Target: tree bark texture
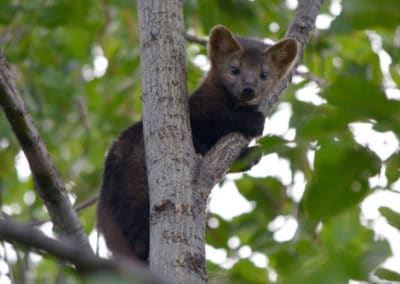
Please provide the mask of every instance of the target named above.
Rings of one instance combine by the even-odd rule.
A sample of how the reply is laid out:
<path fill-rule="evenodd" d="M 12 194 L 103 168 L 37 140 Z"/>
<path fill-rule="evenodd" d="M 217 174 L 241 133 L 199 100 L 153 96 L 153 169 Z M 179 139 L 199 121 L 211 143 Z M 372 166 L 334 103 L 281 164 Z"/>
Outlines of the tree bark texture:
<path fill-rule="evenodd" d="M 0 103 L 13 130 L 28 160 L 34 179 L 38 186 L 36 188 L 48 211 L 52 221 L 57 231 L 61 237 L 64 236 L 77 241 L 84 248 L 91 251 L 88 239 L 74 210 L 69 200 L 63 183 L 38 132 L 17 89 L 10 70 L 9 65 L 0 49 Z"/>
<path fill-rule="evenodd" d="M 174 283 L 207 283 L 205 259 L 205 231 L 207 198 L 212 188 L 226 173 L 241 151 L 250 141 L 241 134 L 228 135 L 220 140 L 203 158 L 196 155 L 193 149 L 188 115 L 182 5 L 183 0 L 138 0 L 138 9 L 140 33 L 144 136 L 146 153 L 146 162 L 150 195 L 150 266 L 152 270 L 165 276 Z M 298 65 L 315 25 L 315 20 L 320 10 L 323 0 L 300 0 L 295 17 L 288 30 L 286 36 L 297 40 L 300 44 L 300 52 L 294 68 Z M 276 87 L 273 95 L 264 102 L 262 111 L 267 114 L 276 103 L 289 81 L 290 75 Z"/>
<path fill-rule="evenodd" d="M 206 277 L 204 255 L 204 228 L 197 228 L 205 225 L 194 221 L 194 215 L 205 215 L 205 205 L 194 207 L 192 195 L 192 179 L 197 160 L 192 143 L 188 111 L 188 101 L 186 81 L 186 69 L 183 24 L 183 0 L 140 0 L 138 4 L 138 10 L 140 30 L 141 62 L 144 137 L 146 153 L 146 162 L 150 195 L 150 254 L 149 258 L 151 270 L 162 274 L 175 283 L 204 283 Z M 203 212 L 197 212 L 200 207 Z"/>

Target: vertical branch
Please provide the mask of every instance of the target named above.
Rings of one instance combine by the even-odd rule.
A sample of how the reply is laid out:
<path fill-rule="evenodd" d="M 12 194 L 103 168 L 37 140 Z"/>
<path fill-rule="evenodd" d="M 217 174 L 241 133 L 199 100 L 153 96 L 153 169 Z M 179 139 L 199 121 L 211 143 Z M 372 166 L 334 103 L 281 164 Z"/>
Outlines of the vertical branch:
<path fill-rule="evenodd" d="M 192 143 L 188 111 L 188 101 L 186 81 L 186 69 L 183 24 L 183 0 L 139 0 L 138 5 L 140 36 L 144 138 L 146 153 L 146 162 L 148 182 L 150 194 L 150 266 L 153 271 L 160 273 L 175 283 L 204 283 L 206 277 L 204 257 L 204 236 L 199 236 L 196 223 L 193 218 L 194 212 L 192 201 L 192 172 L 195 167 L 196 159 Z"/>
<path fill-rule="evenodd" d="M 0 50 L 0 103 L 13 130 L 28 160 L 34 179 L 38 185 L 37 190 L 46 207 L 58 233 L 62 236 L 77 240 L 86 249 L 90 250 L 89 241 L 73 208 L 66 194 L 64 185 L 59 175 L 54 166 L 47 150 L 35 126 L 21 97 L 18 92 L 8 64 L 2 52 Z"/>

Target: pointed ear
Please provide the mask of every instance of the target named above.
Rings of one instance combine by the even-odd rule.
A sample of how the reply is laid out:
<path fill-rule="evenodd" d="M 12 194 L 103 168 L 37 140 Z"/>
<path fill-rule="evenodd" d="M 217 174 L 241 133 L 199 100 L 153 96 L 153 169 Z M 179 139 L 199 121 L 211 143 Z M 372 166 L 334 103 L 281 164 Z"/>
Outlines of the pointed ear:
<path fill-rule="evenodd" d="M 276 69 L 278 71 L 279 77 L 283 77 L 288 72 L 295 62 L 298 52 L 298 44 L 296 40 L 292 39 L 285 39 L 268 48 L 265 52 L 265 55 L 269 57 L 271 63 Z"/>
<path fill-rule="evenodd" d="M 218 25 L 213 27 L 210 33 L 208 44 L 208 51 L 209 57 L 212 61 L 217 57 L 215 56 L 227 55 L 233 52 L 241 49 L 239 42 L 235 38 L 232 32 L 222 25 Z"/>

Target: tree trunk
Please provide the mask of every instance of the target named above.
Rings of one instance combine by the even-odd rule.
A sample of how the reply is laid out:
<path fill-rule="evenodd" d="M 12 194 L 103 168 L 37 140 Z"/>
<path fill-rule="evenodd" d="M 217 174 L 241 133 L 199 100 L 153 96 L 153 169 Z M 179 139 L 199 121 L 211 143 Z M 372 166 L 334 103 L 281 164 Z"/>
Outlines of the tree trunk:
<path fill-rule="evenodd" d="M 207 198 L 212 188 L 225 174 L 240 152 L 250 141 L 243 136 L 235 133 L 222 138 L 203 158 L 195 154 L 192 143 L 188 112 L 183 24 L 183 0 L 138 0 L 138 9 L 140 32 L 143 113 L 144 136 L 146 153 L 146 161 L 150 200 L 150 268 L 154 272 L 166 277 L 174 283 L 207 283 L 205 253 L 205 231 Z M 299 4 L 295 17 L 286 35 L 296 39 L 300 44 L 300 54 L 296 66 L 300 60 L 314 27 L 315 19 L 324 0 L 301 0 Z M 264 102 L 264 113 L 268 112 L 277 101 L 289 82 L 289 75 L 276 89 L 273 95 Z"/>
<path fill-rule="evenodd" d="M 193 170 L 196 166 L 196 156 L 192 143 L 188 111 L 188 100 L 186 82 L 186 69 L 183 24 L 183 0 L 140 0 L 138 4 L 138 10 L 140 30 L 141 62 L 144 136 L 146 153 L 146 162 L 150 195 L 150 266 L 152 270 L 165 276 L 175 283 L 204 283 L 206 279 L 204 255 L 204 228 L 198 229 L 199 224 L 193 220 L 196 214 L 205 215 L 193 208 L 192 191 Z M 201 206 L 204 212 L 205 205 Z"/>

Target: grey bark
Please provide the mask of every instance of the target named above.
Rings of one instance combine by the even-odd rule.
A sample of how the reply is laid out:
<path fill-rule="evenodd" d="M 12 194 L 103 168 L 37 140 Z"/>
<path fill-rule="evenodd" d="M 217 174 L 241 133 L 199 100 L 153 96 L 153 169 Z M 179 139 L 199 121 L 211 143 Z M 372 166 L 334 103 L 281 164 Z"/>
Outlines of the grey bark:
<path fill-rule="evenodd" d="M 88 239 L 66 193 L 65 187 L 35 126 L 23 101 L 17 89 L 9 67 L 9 64 L 0 49 L 0 105 L 3 109 L 10 124 L 27 158 L 34 178 L 37 185 L 37 190 L 46 207 L 57 232 L 61 237 L 64 236 L 76 240 L 78 245 L 87 250 L 92 251 L 90 247 Z"/>
<path fill-rule="evenodd" d="M 150 195 L 150 266 L 153 271 L 163 274 L 174 283 L 201 283 L 205 282 L 204 247 L 204 230 L 196 227 L 200 225 L 194 221 L 194 216 L 205 212 L 195 212 L 192 200 L 192 179 L 197 160 L 192 143 L 188 111 L 188 100 L 186 82 L 186 71 L 185 52 L 183 32 L 183 0 L 140 0 L 138 4 L 138 9 L 140 32 L 142 90 L 144 137 L 146 153 L 146 162 Z"/>
<path fill-rule="evenodd" d="M 35 249 L 40 253 L 44 251 L 58 258 L 63 261 L 67 261 L 79 267 L 81 275 L 92 273 L 116 272 L 124 276 L 135 283 L 168 284 L 169 282 L 153 274 L 142 264 L 137 262 L 133 263 L 131 260 L 119 258 L 111 260 L 101 258 L 88 251 L 82 250 L 73 240 L 65 239 L 61 241 L 50 238 L 37 229 L 29 225 L 21 225 L 8 220 L 4 219 L 0 221 L 0 239 L 12 242 L 17 242 Z"/>
<path fill-rule="evenodd" d="M 203 158 L 197 156 L 193 149 L 188 115 L 182 5 L 182 0 L 138 0 L 138 9 L 140 32 L 144 135 L 146 154 L 146 162 L 150 194 L 150 266 L 153 271 L 163 275 L 175 283 L 207 283 L 205 259 L 205 231 L 207 198 L 212 188 L 225 174 L 242 149 L 248 144 L 249 140 L 239 134 L 232 134 L 225 137 Z M 300 60 L 314 27 L 315 20 L 321 7 L 323 0 L 304 0 L 299 2 L 295 17 L 287 32 L 285 37 L 295 38 L 300 44 L 300 53 L 295 67 Z M 271 97 L 264 102 L 263 108 L 265 115 L 275 105 L 289 81 L 289 75 L 276 89 Z"/>

